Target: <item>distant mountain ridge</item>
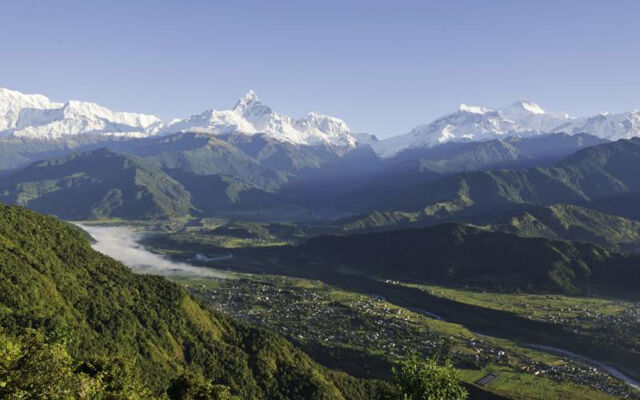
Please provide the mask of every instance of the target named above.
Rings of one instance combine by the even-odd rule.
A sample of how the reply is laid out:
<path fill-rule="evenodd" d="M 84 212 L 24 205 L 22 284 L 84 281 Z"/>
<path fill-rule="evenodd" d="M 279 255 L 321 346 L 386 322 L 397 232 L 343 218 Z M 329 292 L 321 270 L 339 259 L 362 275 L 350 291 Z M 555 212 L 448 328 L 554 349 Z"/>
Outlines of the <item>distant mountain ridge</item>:
<path fill-rule="evenodd" d="M 168 218 L 185 216 L 224 215 L 246 212 L 261 220 L 276 218 L 303 220 L 336 217 L 372 209 L 384 211 L 413 199 L 424 184 L 448 177 L 461 171 L 482 170 L 504 166 L 544 166 L 561 156 L 567 156 L 582 148 L 601 143 L 601 139 L 586 135 L 548 135 L 516 140 L 469 143 L 451 143 L 428 149 L 404 152 L 392 159 L 379 159 L 369 147 L 359 147 L 343 153 L 328 145 L 307 146 L 284 142 L 262 134 L 246 135 L 237 133 L 228 135 L 213 135 L 202 133 L 179 133 L 170 135 L 131 139 L 79 141 L 83 136 L 57 143 L 55 149 L 32 145 L 47 161 L 37 161 L 17 170 L 5 172 L 0 179 L 0 199 L 66 218 L 78 219 L 127 218 Z M 11 152 L 10 143 L 0 149 L 0 153 L 26 155 L 18 150 L 27 143 L 17 144 L 17 150 Z M 145 208 L 140 201 L 152 186 L 152 204 Z M 123 165 L 134 165 L 135 175 Z M 123 163 L 113 166 L 111 160 L 117 159 Z M 80 154 L 71 154 L 76 147 Z M 431 206 L 429 213 L 437 211 Z"/>
<path fill-rule="evenodd" d="M 261 133 L 284 142 L 309 145 L 330 144 L 335 146 L 351 148 L 356 146 L 357 142 L 344 121 L 334 117 L 309 112 L 304 118 L 296 119 L 275 112 L 268 106 L 261 102 L 255 92 L 250 89 L 236 104 L 232 110 L 209 110 L 186 119 L 177 120 L 162 127 L 159 133 L 192 132 L 202 132 L 214 134 L 225 134 L 240 133 L 250 135 Z"/>
<path fill-rule="evenodd" d="M 640 222 L 622 217 L 610 215 L 588 208 L 572 205 L 557 205 L 533 207 L 496 218 L 496 222 L 486 226 L 492 229 L 515 234 L 525 237 L 540 237 L 557 240 L 569 240 L 594 243 L 602 247 L 618 251 L 632 252 L 637 253 L 640 249 Z"/>
<path fill-rule="evenodd" d="M 0 180 L 0 199 L 4 202 L 25 206 L 43 212 L 71 219 L 129 218 L 133 219 L 178 217 L 188 214 L 192 207 L 190 195 L 181 185 L 161 170 L 152 167 L 139 158 L 120 154 L 104 149 L 100 149 L 87 153 L 74 154 L 67 157 L 35 163 L 26 168 Z"/>
<path fill-rule="evenodd" d="M 136 155 L 120 153 L 106 148 L 73 154 L 31 164 L 0 179 L 0 201 L 23 206 L 42 212 L 73 220 L 118 218 L 123 219 L 167 219 L 191 216 L 218 215 L 236 210 L 266 213 L 272 207 L 289 207 L 289 212 L 298 213 L 295 205 L 287 203 L 286 199 L 269 191 L 270 186 L 286 178 L 286 174 L 257 164 L 247 156 L 235 154 L 235 149 L 229 150 L 212 137 L 204 137 L 204 142 L 189 153 L 189 139 L 199 139 L 187 135 L 185 143 L 178 143 L 185 155 L 176 147 L 173 153 L 159 152 L 151 146 L 144 147 L 149 152 Z M 229 154 L 236 160 L 226 164 Z"/>
<path fill-rule="evenodd" d="M 355 193 L 345 197 L 345 207 L 355 210 L 359 206 L 364 215 L 348 218 L 342 225 L 349 230 L 359 230 L 371 227 L 381 228 L 385 226 L 434 223 L 440 221 L 455 221 L 483 215 L 498 214 L 537 205 L 570 204 L 599 209 L 610 214 L 636 219 L 637 213 L 633 214 L 633 206 L 640 190 L 640 179 L 636 173 L 640 165 L 640 138 L 597 145 L 579 151 L 551 167 L 534 167 L 523 169 L 510 169 L 478 170 L 449 175 L 436 180 L 430 179 L 391 191 L 383 187 L 373 192 Z M 606 199 L 618 199 L 614 206 Z"/>
<path fill-rule="evenodd" d="M 289 248 L 288 261 L 298 265 L 302 262 L 320 263 L 324 268 L 337 269 L 343 266 L 368 276 L 412 282 L 438 282 L 471 285 L 492 288 L 502 288 L 573 294 L 596 290 L 622 296 L 626 293 L 637 293 L 635 286 L 640 280 L 640 269 L 638 265 L 638 256 L 625 256 L 605 250 L 594 245 L 541 238 L 529 238 L 469 225 L 448 223 L 419 229 L 407 229 L 358 234 L 318 236 L 308 239 L 303 245 Z"/>
<path fill-rule="evenodd" d="M 569 204 L 555 204 L 546 206 L 531 206 L 501 213 L 482 215 L 460 219 L 482 229 L 510 233 L 523 237 L 559 240 L 567 240 L 592 243 L 609 250 L 627 253 L 640 253 L 640 221 L 606 213 L 598 210 Z M 342 231 L 362 233 L 396 229 L 416 228 L 435 225 L 448 218 L 441 218 L 421 212 L 387 212 L 377 211 L 362 217 L 349 220 L 340 227 Z"/>
<path fill-rule="evenodd" d="M 358 142 L 343 120 L 333 117 L 310 112 L 300 119 L 294 119 L 288 116 L 274 112 L 271 108 L 260 101 L 255 92 L 250 89 L 236 104 L 232 110 L 209 110 L 188 118 L 165 122 L 152 115 L 119 112 L 115 112 L 97 104 L 72 100 L 64 103 L 54 102 L 41 95 L 28 95 L 12 90 L 0 88 L 0 137 L 18 137 L 45 140 L 57 139 L 71 135 L 85 135 L 146 137 L 184 132 L 195 132 L 208 133 L 216 135 L 238 133 L 249 135 L 260 133 L 284 142 L 308 145 L 330 145 L 338 147 L 354 148 Z"/>
<path fill-rule="evenodd" d="M 572 117 L 565 113 L 548 112 L 538 105 L 528 101 L 518 101 L 507 107 L 498 109 L 475 106 L 460 105 L 458 111 L 444 116 L 426 124 L 417 126 L 408 133 L 382 140 L 372 144 L 377 153 L 383 157 L 391 157 L 406 149 L 431 147 L 448 142 L 464 142 L 483 141 L 514 136 L 527 137 L 545 133 L 564 132 L 569 134 L 588 133 L 609 140 L 628 139 L 640 136 L 640 108 L 630 112 L 616 114 L 602 113 L 592 117 L 578 118 Z"/>
<path fill-rule="evenodd" d="M 36 139 L 54 139 L 69 135 L 105 135 L 139 137 L 144 136 L 158 127 L 161 123 L 160 119 L 152 115 L 118 112 L 114 112 L 106 108 L 93 103 L 72 100 L 64 103 L 53 102 L 41 95 L 26 95 L 16 91 L 0 88 L 0 136 L 22 137 Z"/>
<path fill-rule="evenodd" d="M 435 178 L 448 174 L 467 171 L 501 168 L 520 168 L 530 166 L 550 166 L 581 149 L 608 142 L 607 140 L 586 134 L 569 135 L 564 133 L 557 134 L 543 134 L 531 137 L 509 137 L 478 142 L 448 142 L 434 147 L 406 149 L 393 157 L 385 159 L 385 167 L 382 172 L 397 185 L 407 179 L 402 173 L 413 173 L 415 183 L 424 182 L 427 175 L 431 174 Z"/>
<path fill-rule="evenodd" d="M 229 110 L 209 110 L 185 118 L 164 122 L 152 115 L 113 111 L 94 103 L 71 100 L 64 103 L 54 102 L 41 95 L 28 95 L 12 90 L 0 88 L 0 137 L 26 138 L 40 140 L 54 140 L 73 135 L 91 135 L 113 137 L 146 137 L 184 132 L 197 132 L 215 135 L 236 134 L 251 135 L 262 134 L 282 142 L 309 146 L 324 145 L 349 149 L 359 146 L 371 146 L 380 157 L 389 158 L 407 149 L 431 147 L 448 142 L 482 141 L 515 136 L 532 136 L 544 133 L 564 132 L 569 134 L 588 133 L 608 140 L 627 139 L 640 136 L 640 109 L 617 114 L 603 113 L 582 118 L 574 118 L 565 113 L 545 111 L 541 106 L 529 101 L 518 101 L 507 107 L 496 109 L 462 104 L 457 111 L 415 128 L 408 133 L 379 141 L 373 135 L 352 132 L 344 121 L 338 118 L 311 112 L 298 119 L 278 113 L 261 101 L 251 89 Z"/>

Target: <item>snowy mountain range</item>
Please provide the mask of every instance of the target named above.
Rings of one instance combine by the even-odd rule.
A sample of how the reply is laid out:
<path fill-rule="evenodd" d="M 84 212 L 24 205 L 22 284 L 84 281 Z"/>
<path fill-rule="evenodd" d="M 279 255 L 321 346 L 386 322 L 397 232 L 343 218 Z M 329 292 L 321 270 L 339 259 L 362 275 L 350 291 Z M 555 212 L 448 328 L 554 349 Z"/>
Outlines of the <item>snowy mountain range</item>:
<path fill-rule="evenodd" d="M 325 115 L 310 113 L 298 119 L 274 112 L 271 108 L 260 101 L 255 92 L 251 91 L 241 98 L 231 110 L 208 110 L 187 118 L 164 122 L 152 115 L 112 111 L 94 103 L 78 101 L 54 102 L 41 95 L 30 95 L 7 89 L 0 88 L 0 137 L 14 137 L 52 140 L 70 135 L 89 135 L 145 137 L 183 132 L 200 132 L 214 135 L 236 133 L 251 135 L 259 133 L 284 142 L 312 146 L 322 144 L 345 148 L 351 148 L 361 145 L 370 145 L 381 157 L 391 157 L 406 149 L 433 146 L 448 142 L 471 141 L 483 141 L 515 135 L 528 136 L 551 132 L 588 133 L 610 140 L 640 136 L 640 110 L 617 114 L 602 113 L 591 117 L 575 118 L 565 113 L 548 112 L 538 105 L 528 101 L 518 101 L 507 107 L 498 109 L 475 106 L 461 105 L 457 111 L 415 128 L 407 133 L 383 140 L 377 140 L 372 134 L 352 133 L 343 120 Z"/>
<path fill-rule="evenodd" d="M 255 92 L 251 90 L 238 101 L 233 109 L 221 111 L 209 110 L 189 118 L 175 121 L 164 126 L 159 132 L 165 134 L 188 131 L 205 132 L 215 134 L 238 133 L 251 134 L 262 133 L 279 140 L 296 144 L 312 145 L 325 144 L 348 147 L 355 147 L 357 141 L 344 121 L 334 117 L 309 112 L 304 118 L 296 119 L 274 112 L 271 108 L 260 101 Z"/>
<path fill-rule="evenodd" d="M 461 104 L 458 111 L 444 116 L 430 123 L 417 126 L 408 133 L 377 142 L 371 145 L 381 157 L 391 157 L 403 150 L 413 148 L 430 147 L 449 142 L 472 141 L 483 141 L 517 135 L 523 137 L 537 135 L 542 133 L 563 132 L 570 134 L 587 133 L 610 140 L 624 139 L 640 136 L 640 109 L 631 112 L 616 114 L 605 113 L 585 118 L 574 118 L 565 113 L 548 112 L 538 105 L 528 101 L 518 101 L 507 107 L 496 109 Z"/>
<path fill-rule="evenodd" d="M 120 112 L 115 112 L 94 103 L 71 100 L 64 103 L 54 102 L 41 95 L 26 95 L 16 91 L 0 88 L 0 136 L 10 136 L 43 139 L 55 139 L 66 135 L 93 134 L 140 137 L 157 128 L 161 123 L 160 119 L 151 115 Z"/>
<path fill-rule="evenodd" d="M 106 135 L 136 137 L 145 137 L 189 131 L 216 134 L 234 133 L 251 134 L 262 133 L 281 141 L 305 145 L 326 144 L 343 147 L 355 147 L 357 142 L 344 121 L 330 116 L 310 113 L 298 120 L 275 112 L 259 100 L 255 92 L 250 91 L 238 101 L 232 110 L 209 110 L 199 114 L 165 123 L 155 116 L 151 115 L 119 112 L 115 112 L 93 103 L 77 101 L 69 101 L 65 103 L 54 102 L 41 95 L 27 95 L 16 91 L 0 88 L 0 138 L 8 136 L 39 139 L 54 139 L 69 135 Z"/>

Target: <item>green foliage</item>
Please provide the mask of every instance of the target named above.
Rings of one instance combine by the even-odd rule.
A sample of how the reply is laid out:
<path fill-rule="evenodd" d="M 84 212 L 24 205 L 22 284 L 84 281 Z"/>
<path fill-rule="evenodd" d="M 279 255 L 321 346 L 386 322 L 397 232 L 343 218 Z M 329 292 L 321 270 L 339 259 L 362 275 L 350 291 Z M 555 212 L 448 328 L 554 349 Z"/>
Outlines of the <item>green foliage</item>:
<path fill-rule="evenodd" d="M 447 361 L 444 366 L 439 366 L 436 359 L 432 358 L 425 361 L 420 360 L 416 353 L 411 353 L 402 363 L 400 369 L 393 368 L 393 381 L 396 386 L 398 392 L 397 396 L 398 400 L 463 400 L 467 398 L 467 393 L 460 383 L 460 373 Z"/>
<path fill-rule="evenodd" d="M 138 148 L 134 144 L 126 148 L 125 152 L 135 154 L 153 164 L 168 170 L 180 170 L 186 173 L 202 176 L 208 176 L 215 175 L 229 177 L 242 182 L 246 185 L 264 190 L 272 190 L 287 182 L 289 175 L 283 172 L 262 164 L 252 157 L 232 144 L 216 136 L 207 134 L 181 133 L 179 134 L 146 140 L 140 143 Z"/>
<path fill-rule="evenodd" d="M 527 238 L 468 225 L 454 224 L 442 224 L 433 227 L 389 231 L 341 236 L 322 236 L 311 238 L 303 245 L 289 249 L 292 262 L 321 260 L 332 266 L 344 265 L 354 268 L 362 273 L 373 274 L 385 278 L 419 282 L 445 282 L 459 284 L 469 284 L 500 290 L 507 289 L 511 290 L 544 291 L 571 294 L 597 289 L 619 296 L 633 293 L 634 285 L 640 283 L 640 270 L 637 256 L 623 256 L 589 244 L 534 238 Z"/>
<path fill-rule="evenodd" d="M 245 210 L 263 208 L 279 199 L 271 192 L 289 179 L 286 173 L 264 166 L 227 142 L 208 135 L 179 134 L 168 137 L 154 138 L 144 142 L 130 141 L 129 146 L 121 145 L 125 151 L 139 154 L 135 156 L 104 148 L 34 163 L 7 175 L 0 184 L 0 200 L 68 219 L 104 219 L 111 218 L 134 219 L 169 218 L 193 215 L 211 215 L 240 208 Z M 116 143 L 110 143 L 115 148 L 121 147 Z"/>
<path fill-rule="evenodd" d="M 143 384 L 133 363 L 111 358 L 107 358 L 79 363 L 68 353 L 65 343 L 57 341 L 53 338 L 47 338 L 40 332 L 33 330 L 28 331 L 19 337 L 14 337 L 0 333 L 0 397 L 10 399 L 54 399 L 135 400 L 152 399 L 151 392 Z"/>
<path fill-rule="evenodd" d="M 219 226 L 207 233 L 214 235 L 225 236 L 244 239 L 254 239 L 267 242 L 269 241 L 273 242 L 284 239 L 290 239 L 298 236 L 302 236 L 303 232 L 295 224 L 279 223 L 267 223 L 245 222 L 230 222 Z"/>
<path fill-rule="evenodd" d="M 6 202 L 26 206 L 38 211 L 60 216 L 67 219 L 86 219 L 115 217 L 135 219 L 176 217 L 187 215 L 192 207 L 190 196 L 183 186 L 162 171 L 135 157 L 119 154 L 103 148 L 90 152 L 71 155 L 67 157 L 35 163 L 3 179 L 0 185 L 0 199 Z"/>
<path fill-rule="evenodd" d="M 594 243 L 613 250 L 637 251 L 640 247 L 640 222 L 602 213 L 598 211 L 573 205 L 554 205 L 542 207 L 534 207 L 518 213 L 514 213 L 496 223 L 488 226 L 492 229 L 514 233 L 520 236 L 581 241 Z"/>
<path fill-rule="evenodd" d="M 525 169 L 504 169 L 466 172 L 448 176 L 438 180 L 421 184 L 417 183 L 406 188 L 368 196 L 365 212 L 380 212 L 376 215 L 366 215 L 345 221 L 345 228 L 351 230 L 355 229 L 378 228 L 392 225 L 427 224 L 445 220 L 463 219 L 473 215 L 493 214 L 533 205 L 564 204 L 588 205 L 607 208 L 605 204 L 601 204 L 601 199 L 640 192 L 640 177 L 634 173 L 640 166 L 640 139 L 631 139 L 589 147 L 569 157 L 554 167 L 537 167 Z"/>
<path fill-rule="evenodd" d="M 233 400 L 238 398 L 231 395 L 229 387 L 221 385 L 214 385 L 209 381 L 205 380 L 200 374 L 196 374 L 191 372 L 187 372 L 179 377 L 172 381 L 167 393 L 171 399 L 194 400 Z"/>
<path fill-rule="evenodd" d="M 2 380 L 18 394 L 41 382 L 61 393 L 74 393 L 78 381 L 94 391 L 145 393 L 141 388 L 147 388 L 155 395 L 161 395 L 175 378 L 189 371 L 201 371 L 203 381 L 213 384 L 213 390 L 221 396 L 225 393 L 218 385 L 228 387 L 231 393 L 241 398 L 266 399 L 308 398 L 313 399 L 339 399 L 344 397 L 337 386 L 346 381 L 355 386 L 360 385 L 359 381 L 343 374 L 331 373 L 313 362 L 309 357 L 275 334 L 249 327 L 221 315 L 213 315 L 199 306 L 181 287 L 160 277 L 135 274 L 118 262 L 92 250 L 82 233 L 64 223 L 21 208 L 0 205 L 0 324 L 7 335 L 2 348 L 7 362 Z M 40 338 L 31 346 L 29 336 L 33 330 Z M 30 365 L 29 369 L 21 369 L 20 365 Z M 22 348 L 34 349 L 23 353 Z"/>
<path fill-rule="evenodd" d="M 39 332 L 30 332 L 20 338 L 10 337 L 4 334 L 0 335 L 0 397 L 10 399 L 33 398 L 52 398 L 57 397 L 71 399 L 80 393 L 82 385 L 82 380 L 72 372 L 73 362 L 64 345 L 57 343 L 47 343 Z"/>

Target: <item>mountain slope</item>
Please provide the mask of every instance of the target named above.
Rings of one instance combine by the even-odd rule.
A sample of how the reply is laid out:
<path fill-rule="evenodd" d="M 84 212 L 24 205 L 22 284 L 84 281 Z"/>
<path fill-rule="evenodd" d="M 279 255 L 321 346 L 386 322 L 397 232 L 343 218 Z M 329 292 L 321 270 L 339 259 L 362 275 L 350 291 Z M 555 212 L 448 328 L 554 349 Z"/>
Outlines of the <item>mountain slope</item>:
<path fill-rule="evenodd" d="M 245 135 L 236 133 L 231 135 L 226 135 L 221 138 L 241 150 L 246 154 L 253 158 L 261 164 L 275 169 L 288 172 L 294 174 L 298 174 L 301 170 L 310 169 L 316 169 L 328 164 L 332 163 L 338 160 L 349 151 L 349 149 L 333 147 L 327 144 L 320 144 L 313 146 L 302 145 L 280 141 L 263 134 Z"/>
<path fill-rule="evenodd" d="M 373 144 L 374 148 L 382 157 L 391 157 L 403 150 L 413 148 L 432 147 L 439 144 L 457 141 L 482 141 L 515 135 L 529 136 L 541 133 L 557 132 L 555 127 L 569 123 L 572 119 L 567 114 L 545 112 L 541 107 L 534 103 L 526 101 L 519 101 L 506 108 L 496 110 L 483 107 L 460 105 L 458 111 L 447 115 L 427 124 L 417 126 L 410 132 Z"/>
<path fill-rule="evenodd" d="M 621 195 L 594 200 L 588 203 L 588 206 L 609 214 L 618 216 L 629 219 L 640 221 L 640 207 L 637 206 L 640 204 L 640 193 L 629 193 Z"/>
<path fill-rule="evenodd" d="M 255 92 L 250 91 L 238 101 L 233 109 L 220 111 L 209 110 L 197 115 L 164 123 L 158 118 L 152 115 L 113 111 L 94 103 L 72 100 L 62 103 L 54 102 L 41 95 L 29 95 L 0 87 L 0 136 L 11 137 L 19 137 L 42 140 L 63 138 L 70 135 L 83 135 L 147 137 L 159 134 L 169 134 L 187 131 L 198 131 L 216 135 L 221 134 L 241 133 L 247 135 L 262 133 L 283 142 L 308 145 L 328 145 L 343 148 L 354 148 L 357 142 L 344 121 L 334 117 L 310 112 L 302 118 L 296 119 L 275 112 L 259 100 Z"/>
<path fill-rule="evenodd" d="M 577 132 L 588 132 L 594 135 L 611 140 L 626 139 L 630 139 L 636 137 L 640 134 L 640 108 L 633 111 L 615 114 L 607 113 L 602 113 L 591 117 L 585 118 L 575 121 L 567 127 L 561 127 L 568 132 L 574 133 Z"/>
<path fill-rule="evenodd" d="M 529 208 L 523 211 L 504 217 L 500 217 L 498 221 L 488 226 L 492 229 L 516 234 L 525 237 L 541 237 L 551 239 L 569 240 L 593 243 L 606 248 L 618 251 L 638 252 L 640 248 L 640 222 L 602 213 L 598 211 L 573 205 L 553 205 L 549 206 Z"/>
<path fill-rule="evenodd" d="M 0 138 L 0 174 L 5 174 L 18 168 L 22 168 L 36 162 L 66 156 L 74 152 L 83 152 L 90 151 L 105 147 L 115 148 L 132 139 L 125 137 L 104 136 L 96 135 L 69 135 L 55 139 L 32 139 L 25 137 L 16 137 Z"/>
<path fill-rule="evenodd" d="M 426 228 L 398 230 L 341 236 L 321 236 L 312 238 L 298 248 L 291 249 L 291 260 L 304 260 L 336 268 L 342 265 L 365 274 L 371 274 L 383 278 L 425 282 L 442 282 L 477 285 L 494 288 L 537 290 L 566 293 L 575 293 L 593 290 L 599 290 L 620 295 L 624 293 L 635 293 L 635 287 L 640 281 L 640 269 L 637 258 L 622 256 L 589 244 L 585 244 L 534 238 L 525 238 L 501 232 L 493 232 L 488 229 L 456 224 L 443 224 Z"/>
<path fill-rule="evenodd" d="M 137 141 L 124 143 L 116 148 L 120 151 L 136 155 L 164 169 L 180 170 L 200 175 L 220 175 L 229 176 L 260 189 L 267 190 L 273 190 L 287 182 L 291 177 L 285 172 L 263 165 L 233 145 L 217 137 L 205 134 L 189 133 L 182 133 L 163 137 L 158 137 Z"/>
<path fill-rule="evenodd" d="M 276 207 L 288 201 L 273 193 L 261 190 L 257 188 L 232 177 L 221 175 L 200 175 L 178 169 L 170 169 L 165 172 L 182 185 L 190 195 L 194 209 L 192 214 L 202 216 L 220 215 L 229 212 L 238 211 L 261 210 L 265 211 L 272 207 Z"/>
<path fill-rule="evenodd" d="M 528 101 L 518 101 L 507 107 L 499 109 L 492 109 L 484 107 L 460 105 L 458 111 L 444 116 L 424 125 L 419 125 L 407 133 L 372 143 L 373 148 L 384 158 L 392 157 L 404 150 L 418 148 L 426 148 L 449 142 L 485 141 L 510 137 L 534 137 L 541 134 L 560 132 L 571 134 L 586 133 L 608 140 L 629 139 L 640 136 L 640 110 L 616 114 L 605 113 L 583 118 L 573 118 L 565 113 L 547 112 L 538 105 Z"/>
<path fill-rule="evenodd" d="M 275 334 L 246 326 L 221 315 L 213 315 L 199 306 L 182 288 L 160 277 L 135 274 L 118 262 L 91 249 L 82 232 L 50 217 L 42 216 L 21 208 L 0 205 L 0 319 L 4 334 L 18 336 L 27 335 L 30 328 L 52 339 L 63 334 L 68 338 L 63 343 L 75 360 L 98 366 L 93 360 L 105 356 L 134 360 L 143 384 L 157 393 L 164 392 L 171 382 L 186 370 L 202 374 L 207 381 L 226 386 L 243 399 L 341 399 L 346 398 L 339 386 L 354 399 L 375 397 L 371 384 L 319 367 L 303 353 Z"/>
<path fill-rule="evenodd" d="M 580 204 L 587 204 L 593 200 L 639 192 L 640 188 L 640 179 L 635 172 L 640 166 L 640 139 L 631 139 L 587 148 L 564 160 L 555 167 L 547 168 L 538 167 L 520 170 L 510 169 L 468 172 L 450 176 L 422 185 L 379 195 L 369 199 L 369 203 L 364 203 L 358 197 L 358 203 L 371 210 L 416 212 L 431 216 L 437 215 L 448 218 L 454 215 L 467 215 L 499 212 L 528 205 L 545 205 L 557 203 Z"/>
<path fill-rule="evenodd" d="M 489 140 L 482 142 L 451 142 L 428 148 L 417 148 L 405 150 L 393 157 L 381 160 L 379 171 L 371 176 L 359 195 L 365 198 L 377 195 L 377 191 L 416 186 L 458 172 L 502 168 L 522 168 L 534 166 L 546 166 L 553 165 L 562 159 L 582 149 L 599 144 L 607 143 L 607 141 L 591 135 L 581 134 L 570 135 L 566 134 L 548 134 L 525 138 L 517 137 Z"/>
<path fill-rule="evenodd" d="M 313 217 L 289 195 L 276 192 L 285 185 L 301 178 L 290 173 L 265 165 L 255 158 L 267 157 L 264 163 L 277 164 L 276 158 L 283 161 L 282 166 L 300 175 L 311 169 L 320 169 L 326 162 L 340 157 L 321 148 L 315 149 L 268 140 L 259 135 L 251 136 L 250 142 L 235 136 L 234 141 L 242 140 L 244 151 L 225 140 L 230 138 L 192 133 L 181 133 L 168 136 L 107 142 L 91 142 L 81 148 L 89 148 L 103 144 L 110 147 L 33 164 L 19 170 L 6 172 L 0 180 L 0 199 L 8 203 L 22 205 L 44 212 L 71 219 L 98 219 L 111 217 L 133 219 L 178 217 L 190 215 L 205 216 L 234 214 L 246 218 L 250 215 L 263 219 L 307 219 Z M 64 148 L 62 152 L 72 150 Z"/>
<path fill-rule="evenodd" d="M 192 207 L 189 193 L 177 182 L 161 170 L 148 165 L 135 157 L 119 154 L 103 148 L 91 152 L 75 154 L 67 157 L 35 163 L 0 180 L 0 199 L 5 202 L 29 207 L 38 211 L 56 215 L 68 219 L 116 218 L 138 219 L 182 216 L 187 215 Z"/>
<path fill-rule="evenodd" d="M 162 122 L 156 117 L 151 115 L 120 112 L 115 112 L 93 103 L 72 100 L 64 103 L 53 102 L 41 95 L 26 95 L 16 91 L 0 88 L 0 136 L 27 137 L 31 139 L 55 139 L 66 136 L 84 134 L 92 135 L 145 136 Z"/>
<path fill-rule="evenodd" d="M 356 146 L 356 140 L 351 134 L 345 122 L 334 117 L 314 113 L 310 113 L 300 119 L 296 119 L 274 112 L 271 108 L 260 101 L 255 92 L 250 90 L 236 104 L 233 109 L 220 111 L 214 110 L 209 110 L 189 118 L 171 122 L 161 129 L 160 133 L 171 133 L 191 131 L 205 132 L 216 135 L 238 133 L 250 135 L 262 133 L 277 140 L 296 144 L 313 145 L 328 144 L 333 146 L 350 148 Z"/>
<path fill-rule="evenodd" d="M 263 134 L 281 142 L 312 146 L 322 145 L 340 149 L 348 149 L 367 144 L 384 158 L 391 157 L 406 149 L 432 147 L 443 143 L 493 140 L 514 136 L 534 136 L 542 133 L 565 132 L 570 134 L 589 133 L 610 140 L 629 139 L 640 135 L 640 110 L 615 114 L 604 113 L 583 118 L 572 118 L 565 113 L 547 112 L 538 105 L 528 101 L 518 101 L 507 107 L 496 109 L 461 104 L 457 111 L 415 128 L 405 134 L 378 141 L 372 135 L 352 133 L 344 120 L 311 112 L 298 120 L 276 112 L 260 101 L 254 91 L 247 92 L 231 110 L 208 110 L 190 117 L 163 122 L 153 115 L 113 111 L 94 103 L 72 100 L 62 103 L 54 102 L 41 95 L 29 95 L 0 87 L 0 136 L 41 140 L 55 140 L 74 135 L 145 137 L 191 131 L 219 135 L 239 133 L 245 135 Z"/>

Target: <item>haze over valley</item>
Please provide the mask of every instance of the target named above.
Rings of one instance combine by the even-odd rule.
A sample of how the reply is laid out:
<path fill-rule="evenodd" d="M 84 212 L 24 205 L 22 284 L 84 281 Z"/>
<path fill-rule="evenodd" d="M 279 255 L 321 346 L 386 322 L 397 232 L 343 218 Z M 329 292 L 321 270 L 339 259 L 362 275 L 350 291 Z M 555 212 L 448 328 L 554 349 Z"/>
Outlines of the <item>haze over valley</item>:
<path fill-rule="evenodd" d="M 607 2 L 419 2 L 415 1 L 275 2 L 89 2 L 2 1 L 0 84 L 0 399 L 257 400 L 640 400 L 640 115 L 638 3 L 622 0 Z"/>

